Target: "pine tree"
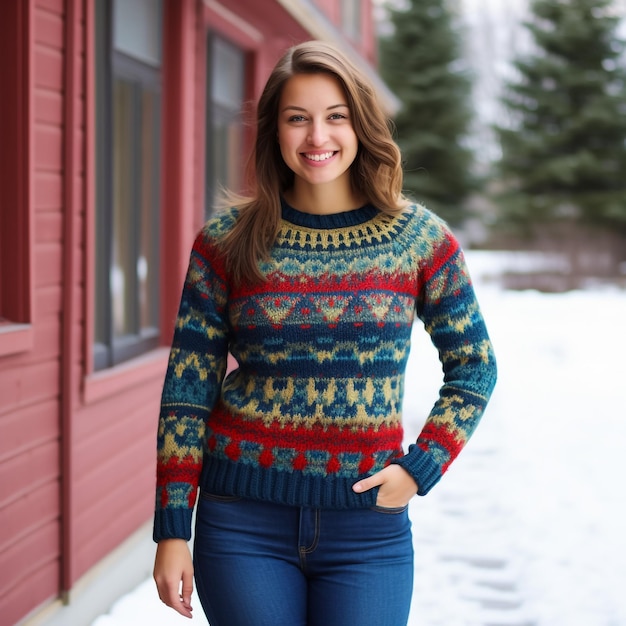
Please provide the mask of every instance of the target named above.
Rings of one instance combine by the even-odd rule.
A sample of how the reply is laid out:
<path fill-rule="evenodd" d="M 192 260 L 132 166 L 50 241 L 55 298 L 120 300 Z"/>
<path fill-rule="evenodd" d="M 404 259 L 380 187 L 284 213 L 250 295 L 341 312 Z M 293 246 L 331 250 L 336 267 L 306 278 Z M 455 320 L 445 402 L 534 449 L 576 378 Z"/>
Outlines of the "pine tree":
<path fill-rule="evenodd" d="M 460 43 L 452 14 L 444 0 L 409 0 L 402 9 L 388 9 L 393 33 L 380 41 L 380 67 L 382 76 L 401 101 L 402 109 L 394 120 L 397 131 L 397 140 L 402 152 L 405 173 L 404 186 L 408 195 L 433 210 L 452 223 L 457 223 L 464 217 L 463 204 L 476 182 L 472 173 L 473 156 L 464 141 L 469 132 L 471 83 L 468 77 L 460 68 Z"/>
<path fill-rule="evenodd" d="M 510 127 L 498 129 L 503 152 L 500 168 L 506 192 L 501 199 L 505 215 L 510 221 L 527 226 L 543 222 L 573 220 L 616 226 L 620 229 L 626 227 L 626 75 L 621 58 L 623 43 L 616 36 L 617 18 L 610 14 L 611 0 L 533 0 L 532 18 L 526 25 L 534 41 L 534 52 L 514 63 L 520 77 L 509 85 L 503 101 L 510 113 Z"/>

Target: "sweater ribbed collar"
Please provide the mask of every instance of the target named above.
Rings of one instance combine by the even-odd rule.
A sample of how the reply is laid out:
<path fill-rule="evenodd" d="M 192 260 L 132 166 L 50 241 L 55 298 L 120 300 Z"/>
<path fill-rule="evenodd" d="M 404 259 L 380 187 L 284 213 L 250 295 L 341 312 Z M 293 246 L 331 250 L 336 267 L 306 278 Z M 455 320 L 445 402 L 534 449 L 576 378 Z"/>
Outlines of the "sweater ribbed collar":
<path fill-rule="evenodd" d="M 313 214 L 300 211 L 291 206 L 281 197 L 282 218 L 286 221 L 294 225 L 313 229 L 329 229 L 344 228 L 364 224 L 378 214 L 379 210 L 371 204 L 367 204 L 359 208 L 343 212 L 326 214 Z"/>

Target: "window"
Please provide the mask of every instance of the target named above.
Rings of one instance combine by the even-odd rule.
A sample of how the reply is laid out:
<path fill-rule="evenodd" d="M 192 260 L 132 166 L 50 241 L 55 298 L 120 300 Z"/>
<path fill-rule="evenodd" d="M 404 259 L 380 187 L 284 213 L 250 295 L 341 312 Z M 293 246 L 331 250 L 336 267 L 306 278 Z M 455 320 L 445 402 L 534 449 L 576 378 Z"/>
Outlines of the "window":
<path fill-rule="evenodd" d="M 31 283 L 30 274 L 31 252 L 29 241 L 30 227 L 31 199 L 29 195 L 30 160 L 29 147 L 30 119 L 29 77 L 30 73 L 28 18 L 29 9 L 26 3 L 2 3 L 0 10 L 0 80 L 6 95 L 0 99 L 0 355 L 17 353 L 32 347 L 31 320 Z"/>
<path fill-rule="evenodd" d="M 209 34 L 207 49 L 208 53 L 207 66 L 208 70 L 207 91 L 207 118 L 205 195 L 207 216 L 212 212 L 215 200 L 222 188 L 240 191 L 243 179 L 242 172 L 243 130 L 242 113 L 244 98 L 245 76 L 245 52 L 217 36 Z"/>
<path fill-rule="evenodd" d="M 156 347 L 159 342 L 159 259 L 161 110 L 162 0 L 98 0 L 96 7 L 96 245 L 96 286 L 94 368 L 99 369 L 112 366 Z"/>
<path fill-rule="evenodd" d="M 359 41 L 361 37 L 361 32 L 362 28 L 361 23 L 361 0 L 341 0 L 340 6 L 341 10 L 341 28 L 345 35 L 354 41 Z"/>

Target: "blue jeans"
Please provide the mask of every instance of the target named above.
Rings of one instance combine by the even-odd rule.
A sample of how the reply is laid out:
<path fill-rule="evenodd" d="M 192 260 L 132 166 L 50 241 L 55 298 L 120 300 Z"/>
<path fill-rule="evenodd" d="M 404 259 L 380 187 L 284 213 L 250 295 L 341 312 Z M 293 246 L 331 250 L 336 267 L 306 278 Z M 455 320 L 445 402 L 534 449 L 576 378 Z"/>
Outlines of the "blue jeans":
<path fill-rule="evenodd" d="M 194 564 L 197 593 L 211 626 L 406 626 L 413 587 L 413 548 L 407 507 L 396 509 L 329 510 L 294 507 L 227 496 L 217 496 L 202 492 L 198 503 L 194 548 Z"/>

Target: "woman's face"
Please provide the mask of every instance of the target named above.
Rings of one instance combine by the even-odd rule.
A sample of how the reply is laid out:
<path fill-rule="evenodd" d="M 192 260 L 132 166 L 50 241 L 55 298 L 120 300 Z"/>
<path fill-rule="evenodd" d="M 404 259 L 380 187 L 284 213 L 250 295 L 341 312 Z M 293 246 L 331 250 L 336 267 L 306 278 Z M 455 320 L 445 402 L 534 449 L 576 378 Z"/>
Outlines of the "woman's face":
<path fill-rule="evenodd" d="M 313 74 L 299 74 L 292 77 L 285 84 L 280 99 L 278 117 L 278 139 L 282 156 L 287 165 L 301 181 L 313 185 L 334 183 L 349 185 L 349 170 L 358 152 L 358 139 L 354 131 L 347 99 L 340 83 L 334 76 L 323 73 Z"/>

